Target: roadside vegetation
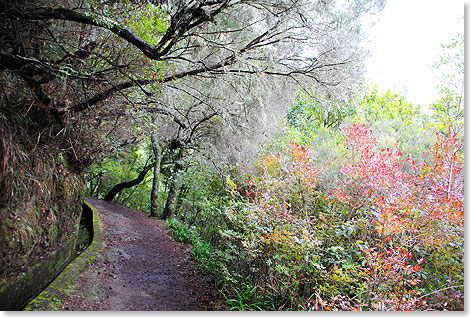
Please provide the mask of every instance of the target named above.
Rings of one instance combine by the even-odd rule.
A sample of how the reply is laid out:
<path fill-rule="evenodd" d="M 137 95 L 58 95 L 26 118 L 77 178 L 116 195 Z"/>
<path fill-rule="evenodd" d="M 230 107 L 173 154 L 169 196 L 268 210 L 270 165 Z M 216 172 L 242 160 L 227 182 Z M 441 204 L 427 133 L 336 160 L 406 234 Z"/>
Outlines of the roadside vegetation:
<path fill-rule="evenodd" d="M 85 194 L 147 212 L 152 218 L 166 220 L 176 239 L 192 244 L 193 254 L 233 310 L 463 310 L 464 300 L 464 72 L 463 35 L 442 46 L 442 57 L 433 67 L 442 75 L 438 89 L 441 97 L 430 105 L 414 105 L 398 93 L 364 86 L 367 32 L 387 3 L 382 0 L 164 0 L 115 1 L 99 0 L 20 0 L 0 3 L 0 163 L 0 274 L 0 281 L 7 281 L 72 238 L 79 222 Z"/>
<path fill-rule="evenodd" d="M 190 181 L 192 195 L 197 195 L 179 214 L 167 222 L 178 240 L 193 244 L 193 253 L 204 268 L 213 274 L 233 310 L 261 310 L 272 309 L 305 310 L 463 310 L 464 256 L 463 140 L 450 127 L 445 131 L 435 130 L 427 123 L 429 118 L 398 95 L 391 92 L 379 94 L 374 90 L 334 128 L 325 126 L 324 121 L 305 120 L 305 113 L 289 113 L 287 129 L 275 141 L 264 145 L 253 167 L 232 166 L 224 180 L 202 168 L 195 174 L 206 182 Z M 316 118 L 321 116 L 314 104 L 309 104 L 308 113 Z M 297 111 L 297 105 L 290 111 Z"/>

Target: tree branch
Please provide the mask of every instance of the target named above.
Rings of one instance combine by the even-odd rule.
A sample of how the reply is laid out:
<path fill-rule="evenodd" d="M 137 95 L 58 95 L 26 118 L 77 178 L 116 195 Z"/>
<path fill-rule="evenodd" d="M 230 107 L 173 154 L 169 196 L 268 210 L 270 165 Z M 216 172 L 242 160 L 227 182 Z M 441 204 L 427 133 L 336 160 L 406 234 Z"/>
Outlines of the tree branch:
<path fill-rule="evenodd" d="M 154 166 L 153 164 L 149 164 L 149 162 L 150 158 L 149 158 L 146 163 L 145 167 L 143 169 L 139 174 L 138 177 L 130 181 L 120 183 L 116 185 L 108 192 L 104 198 L 105 201 L 112 201 L 117 194 L 122 190 L 126 188 L 130 188 L 141 183 L 144 179 L 149 170 L 153 168 Z"/>
<path fill-rule="evenodd" d="M 235 62 L 235 55 L 231 55 L 231 56 L 220 62 L 215 64 L 179 73 L 176 73 L 173 75 L 161 78 L 153 79 L 146 79 L 127 81 L 116 85 L 102 92 L 97 94 L 89 99 L 78 103 L 74 105 L 69 109 L 62 109 L 63 113 L 64 111 L 71 110 L 75 112 L 79 112 L 89 108 L 94 105 L 100 102 L 105 100 L 114 94 L 120 91 L 140 85 L 142 86 L 152 84 L 161 84 L 189 76 L 193 76 L 202 73 L 216 70 L 231 64 Z"/>
<path fill-rule="evenodd" d="M 174 122 L 176 122 L 181 128 L 186 129 L 187 129 L 187 125 L 175 114 L 165 109 L 152 107 L 147 107 L 147 109 L 146 110 L 151 113 L 159 113 L 172 117 Z"/>
<path fill-rule="evenodd" d="M 38 20 L 62 20 L 100 27 L 108 30 L 139 49 L 144 55 L 153 60 L 157 60 L 166 55 L 173 46 L 180 40 L 184 33 L 208 21 L 212 20 L 214 16 L 220 13 L 222 9 L 227 7 L 229 1 L 208 1 L 200 3 L 198 6 L 185 7 L 176 13 L 172 20 L 170 26 L 157 45 L 153 45 L 147 42 L 136 35 L 129 29 L 106 17 L 92 13 L 84 12 L 78 12 L 71 9 L 63 8 L 39 8 L 20 10 L 9 7 L 5 1 L 0 4 L 0 11 L 4 13 L 11 18 L 15 19 Z M 202 7 L 214 5 L 219 5 L 216 9 L 207 14 Z"/>
<path fill-rule="evenodd" d="M 215 112 L 205 116 L 200 120 L 192 127 L 191 132 L 187 139 L 186 141 L 185 139 L 185 143 L 189 143 L 191 140 L 194 134 L 197 130 L 198 127 L 203 123 L 209 120 L 213 117 L 219 114 Z"/>

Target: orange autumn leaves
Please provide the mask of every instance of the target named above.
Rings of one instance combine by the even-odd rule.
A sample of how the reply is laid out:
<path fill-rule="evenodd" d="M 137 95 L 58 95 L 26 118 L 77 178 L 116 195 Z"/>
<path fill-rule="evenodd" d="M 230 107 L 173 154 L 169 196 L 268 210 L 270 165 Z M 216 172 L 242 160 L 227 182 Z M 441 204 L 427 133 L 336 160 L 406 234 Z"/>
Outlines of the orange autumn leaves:
<path fill-rule="evenodd" d="M 258 162 L 258 169 L 260 177 L 257 179 L 256 186 L 258 193 L 257 203 L 265 208 L 270 206 L 275 211 L 281 209 L 287 213 L 297 212 L 306 207 L 315 201 L 314 193 L 317 183 L 317 177 L 322 169 L 314 167 L 314 161 L 311 156 L 309 148 L 305 148 L 291 141 L 284 153 L 280 153 L 276 155 L 268 155 Z"/>
<path fill-rule="evenodd" d="M 315 147 L 289 142 L 277 154 L 265 153 L 257 163 L 257 170 L 245 175 L 239 193 L 247 199 L 243 204 L 236 204 L 230 214 L 230 219 L 242 225 L 244 234 L 242 244 L 250 255 L 263 265 L 260 269 L 263 273 L 256 282 L 264 291 L 269 284 L 269 290 L 278 295 L 286 288 L 295 295 L 308 285 L 310 293 L 323 299 L 320 309 L 337 309 L 408 310 L 435 307 L 439 301 L 428 302 L 423 294 L 431 293 L 436 289 L 449 287 L 453 280 L 440 281 L 439 272 L 449 272 L 458 280 L 458 262 L 446 268 L 449 259 L 446 252 L 455 252 L 463 244 L 464 213 L 462 140 L 450 133 L 437 135 L 435 144 L 425 152 L 424 160 L 418 162 L 401 152 L 398 142 L 391 147 L 381 149 L 373 133 L 362 124 L 355 124 L 343 130 L 346 142 L 335 144 L 346 152 L 341 171 L 337 170 L 334 175 L 339 180 L 331 191 L 322 182 L 333 173 L 315 159 Z M 300 307 L 311 307 L 311 297 L 305 301 L 302 297 L 294 300 Z"/>
<path fill-rule="evenodd" d="M 364 124 L 357 123 L 344 130 L 348 150 L 351 155 L 342 170 L 342 179 L 328 198 L 346 205 L 352 210 L 368 210 L 374 217 L 377 230 L 382 239 L 387 240 L 404 232 L 420 238 L 426 244 L 441 244 L 460 239 L 463 231 L 464 213 L 463 143 L 455 134 L 437 134 L 437 142 L 426 152 L 426 159 L 418 165 L 411 156 L 405 157 L 400 151 L 398 141 L 392 148 L 378 149 L 378 143 L 371 130 L 366 129 Z M 264 208 L 281 209 L 288 214 L 292 211 L 301 211 L 313 203 L 318 177 L 322 171 L 322 167 L 315 166 L 311 147 L 303 147 L 291 141 L 284 153 L 266 156 L 258 162 L 261 179 L 257 184 L 258 201 Z"/>
<path fill-rule="evenodd" d="M 459 231 L 463 230 L 464 212 L 463 177 L 462 173 L 463 165 L 462 143 L 455 134 L 444 135 L 438 132 L 436 144 L 427 151 L 427 158 L 422 164 L 417 164 L 410 155 L 406 160 L 400 151 L 398 142 L 394 148 L 382 149 L 378 152 L 376 139 L 372 136 L 372 131 L 366 129 L 364 124 L 355 124 L 350 128 L 345 130 L 347 137 L 348 147 L 353 153 L 354 162 L 345 164 L 342 172 L 345 177 L 343 181 L 338 183 L 337 187 L 332 196 L 339 201 L 345 203 L 354 209 L 363 208 L 371 209 L 376 215 L 376 222 L 377 228 L 382 238 L 388 238 L 392 235 L 407 232 L 419 235 L 426 244 L 438 244 L 448 242 L 458 238 Z"/>

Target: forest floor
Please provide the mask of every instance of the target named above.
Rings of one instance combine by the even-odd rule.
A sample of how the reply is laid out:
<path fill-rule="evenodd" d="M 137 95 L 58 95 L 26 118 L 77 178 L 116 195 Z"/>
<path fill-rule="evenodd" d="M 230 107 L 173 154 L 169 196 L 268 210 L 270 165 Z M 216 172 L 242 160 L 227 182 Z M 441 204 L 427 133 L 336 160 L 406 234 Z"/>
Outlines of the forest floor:
<path fill-rule="evenodd" d="M 147 213 L 130 209 L 114 203 L 109 203 L 91 198 L 86 200 L 98 210 L 103 224 L 105 246 L 102 250 L 100 258 L 85 270 L 78 280 L 77 284 L 67 291 L 62 301 L 63 310 L 112 311 L 152 311 L 156 310 L 173 311 L 217 310 L 221 308 L 221 300 L 218 296 L 209 278 L 197 270 L 196 264 L 190 259 L 191 249 L 189 245 L 177 242 L 171 238 L 165 222 L 149 218 Z"/>

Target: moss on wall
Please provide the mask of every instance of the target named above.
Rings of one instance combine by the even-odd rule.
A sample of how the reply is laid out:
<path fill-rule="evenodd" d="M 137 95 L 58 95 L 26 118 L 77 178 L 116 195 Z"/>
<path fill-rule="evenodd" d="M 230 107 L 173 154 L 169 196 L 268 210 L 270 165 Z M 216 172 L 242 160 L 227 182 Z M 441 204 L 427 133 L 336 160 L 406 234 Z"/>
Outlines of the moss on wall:
<path fill-rule="evenodd" d="M 35 149 L 34 153 L 28 156 L 29 146 L 25 141 L 0 127 L 1 137 L 0 151 L 4 154 L 4 169 L 0 168 L 0 224 L 0 283 L 25 272 L 31 264 L 53 252 L 76 235 L 81 212 L 81 203 L 84 199 L 85 183 L 81 176 L 70 171 L 60 153 L 55 153 L 45 146 L 38 145 Z"/>
<path fill-rule="evenodd" d="M 100 252 L 104 245 L 103 236 L 103 226 L 97 210 L 86 202 L 85 204 L 85 208 L 90 208 L 93 212 L 93 239 L 91 245 L 71 263 L 63 271 L 52 283 L 35 298 L 25 306 L 25 310 L 62 310 L 62 299 L 64 295 L 74 287 L 77 279 L 83 271 L 91 264 L 101 257 Z"/>
<path fill-rule="evenodd" d="M 28 310 L 43 309 L 51 310 L 60 309 L 60 301 L 57 297 L 68 289 L 79 275 L 89 264 L 94 262 L 100 255 L 100 251 L 103 245 L 102 225 L 97 210 L 87 203 L 83 203 L 84 212 L 91 211 L 93 215 L 93 238 L 92 242 L 88 248 L 68 266 L 67 265 L 75 255 L 78 235 L 71 239 L 60 248 L 44 257 L 24 272 L 5 281 L 0 286 L 0 310 L 19 310 L 33 297 L 40 293 L 27 307 Z M 58 276 L 45 290 L 43 289 L 57 276 Z"/>
<path fill-rule="evenodd" d="M 31 298 L 39 292 L 56 276 L 62 271 L 69 261 L 75 254 L 75 247 L 76 239 L 71 239 L 69 242 L 65 243 L 63 247 L 43 258 L 24 272 L 2 283 L 0 287 L 0 310 L 18 310 Z"/>

